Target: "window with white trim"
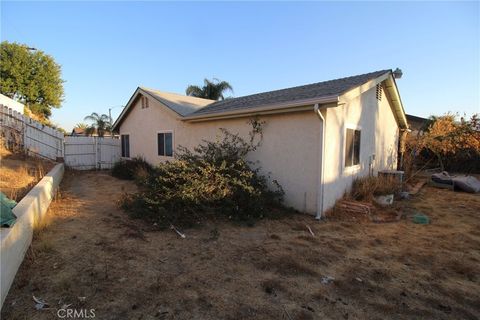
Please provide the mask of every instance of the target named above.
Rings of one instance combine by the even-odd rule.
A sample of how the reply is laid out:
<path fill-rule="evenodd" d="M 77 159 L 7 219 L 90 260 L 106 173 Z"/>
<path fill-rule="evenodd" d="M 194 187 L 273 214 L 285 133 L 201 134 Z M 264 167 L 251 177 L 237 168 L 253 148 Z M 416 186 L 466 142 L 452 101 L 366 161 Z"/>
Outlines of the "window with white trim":
<path fill-rule="evenodd" d="M 130 158 L 130 152 L 129 139 L 129 135 L 127 134 L 122 134 L 121 137 L 121 156 L 125 158 Z"/>
<path fill-rule="evenodd" d="M 345 167 L 351 167 L 360 164 L 360 155 L 361 135 L 361 131 L 359 130 L 347 128 L 346 130 L 345 143 Z"/>
<path fill-rule="evenodd" d="M 171 132 L 161 132 L 157 134 L 158 154 L 159 156 L 163 156 L 172 157 L 173 155 L 173 133 Z"/>

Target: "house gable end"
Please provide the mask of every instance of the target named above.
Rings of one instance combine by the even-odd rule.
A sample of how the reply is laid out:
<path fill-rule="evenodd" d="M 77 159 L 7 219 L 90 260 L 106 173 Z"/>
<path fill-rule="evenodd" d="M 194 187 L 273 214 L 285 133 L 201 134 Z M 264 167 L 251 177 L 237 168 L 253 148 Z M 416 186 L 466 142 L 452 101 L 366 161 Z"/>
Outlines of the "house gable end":
<path fill-rule="evenodd" d="M 171 114 L 176 117 L 181 117 L 181 115 L 175 111 L 163 101 L 143 90 L 139 86 L 137 88 L 131 97 L 121 113 L 115 122 L 113 126 L 113 131 L 118 132 L 121 125 L 131 111 L 134 107 L 139 99 L 143 96 L 148 98 L 153 99 L 157 102 Z"/>

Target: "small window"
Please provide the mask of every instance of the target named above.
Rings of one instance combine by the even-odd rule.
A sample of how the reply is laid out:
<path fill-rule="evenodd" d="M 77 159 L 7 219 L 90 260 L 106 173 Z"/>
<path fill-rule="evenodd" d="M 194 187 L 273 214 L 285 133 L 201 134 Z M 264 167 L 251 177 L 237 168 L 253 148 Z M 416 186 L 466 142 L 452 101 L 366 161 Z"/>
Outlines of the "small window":
<path fill-rule="evenodd" d="M 172 132 L 161 132 L 163 133 L 158 133 L 157 137 L 158 147 L 158 155 L 161 156 L 166 156 L 170 157 L 173 156 L 173 136 Z"/>
<path fill-rule="evenodd" d="M 129 138 L 129 137 L 128 133 L 124 135 L 121 135 L 121 156 L 125 158 L 130 158 Z"/>
<path fill-rule="evenodd" d="M 361 134 L 360 130 L 351 129 L 347 129 L 346 132 L 345 156 L 345 167 L 349 167 L 357 165 L 360 163 L 360 150 Z"/>

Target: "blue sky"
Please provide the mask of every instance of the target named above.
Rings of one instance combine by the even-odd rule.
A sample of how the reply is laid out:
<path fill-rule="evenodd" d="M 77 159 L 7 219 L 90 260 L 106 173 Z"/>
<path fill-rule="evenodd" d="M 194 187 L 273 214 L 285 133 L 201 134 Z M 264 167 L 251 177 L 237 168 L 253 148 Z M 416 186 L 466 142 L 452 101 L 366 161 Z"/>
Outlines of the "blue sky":
<path fill-rule="evenodd" d="M 24 43 L 42 50 L 53 56 L 62 67 L 65 84 L 65 100 L 61 109 L 54 110 L 52 120 L 69 130 L 91 112 L 108 113 L 108 106 L 125 105 L 137 86 L 141 85 L 181 94 L 189 84 L 201 84 L 204 78 L 216 77 L 231 82 L 237 96 L 326 80 L 384 69 L 400 67 L 405 75 L 398 83 L 406 112 L 421 116 L 444 113 L 448 111 L 471 114 L 480 111 L 480 2 L 308 2 L 302 3 L 246 2 L 242 3 L 212 2 L 175 3 L 163 2 L 9 2 L 1 1 L 1 39 Z M 111 111 L 115 117 L 122 109 L 116 108 Z"/>

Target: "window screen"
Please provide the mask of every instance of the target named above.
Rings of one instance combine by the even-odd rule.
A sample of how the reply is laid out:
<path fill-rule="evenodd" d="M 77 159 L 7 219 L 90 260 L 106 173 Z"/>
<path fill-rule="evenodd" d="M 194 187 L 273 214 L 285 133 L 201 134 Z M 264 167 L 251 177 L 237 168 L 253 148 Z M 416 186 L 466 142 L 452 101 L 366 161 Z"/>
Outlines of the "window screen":
<path fill-rule="evenodd" d="M 129 147 L 129 135 L 121 135 L 121 156 L 127 158 L 131 157 L 130 156 Z"/>
<path fill-rule="evenodd" d="M 169 157 L 173 156 L 173 134 L 170 132 L 166 132 L 164 133 L 158 133 L 157 139 L 158 143 L 158 155 L 161 156 L 169 156 Z"/>
<path fill-rule="evenodd" d="M 345 167 L 348 167 L 360 164 L 360 152 L 361 134 L 360 130 L 348 129 L 346 131 L 345 154 Z"/>

